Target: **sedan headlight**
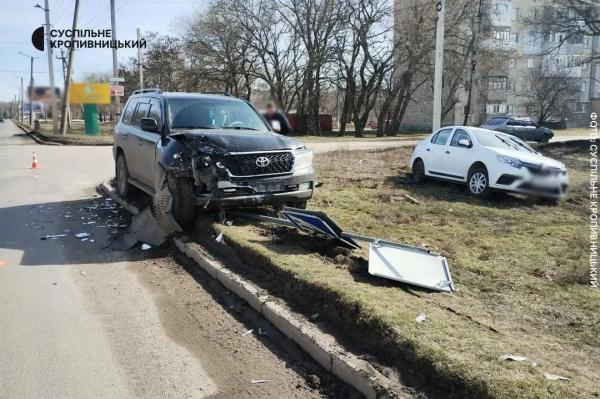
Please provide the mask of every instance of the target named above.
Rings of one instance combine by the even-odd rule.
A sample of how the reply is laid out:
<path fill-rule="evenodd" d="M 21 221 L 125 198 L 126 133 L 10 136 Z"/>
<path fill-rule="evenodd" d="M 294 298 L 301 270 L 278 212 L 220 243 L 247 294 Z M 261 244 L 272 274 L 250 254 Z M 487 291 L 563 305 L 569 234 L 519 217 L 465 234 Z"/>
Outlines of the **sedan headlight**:
<path fill-rule="evenodd" d="M 521 168 L 522 166 L 522 161 L 516 158 L 501 155 L 497 155 L 497 160 L 502 163 L 504 163 L 516 168 Z"/>
<path fill-rule="evenodd" d="M 294 157 L 295 159 L 294 168 L 297 169 L 307 168 L 312 166 L 313 157 L 313 153 L 310 149 L 302 148 L 294 151 Z"/>

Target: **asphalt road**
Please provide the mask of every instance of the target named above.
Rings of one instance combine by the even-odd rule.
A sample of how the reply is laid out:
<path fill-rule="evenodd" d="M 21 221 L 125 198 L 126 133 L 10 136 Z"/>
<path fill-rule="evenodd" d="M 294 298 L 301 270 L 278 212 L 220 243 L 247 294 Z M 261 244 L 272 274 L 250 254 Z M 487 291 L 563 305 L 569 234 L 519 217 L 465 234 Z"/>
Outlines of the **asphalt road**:
<path fill-rule="evenodd" d="M 167 251 L 161 249 L 116 251 L 104 247 L 126 222 L 128 216 L 96 194 L 93 187 L 114 174 L 110 147 L 68 147 L 36 145 L 8 120 L 0 126 L 0 318 L 0 398 L 187 398 L 220 397 L 258 398 L 269 397 L 304 398 L 323 397 L 324 391 L 308 387 L 304 376 L 311 372 L 313 364 L 277 333 L 240 335 L 260 322 L 218 286 L 186 273 Z M 40 169 L 30 169 L 33 150 L 37 153 Z M 85 241 L 76 237 L 77 232 L 90 234 Z M 57 234 L 65 236 L 42 239 Z"/>

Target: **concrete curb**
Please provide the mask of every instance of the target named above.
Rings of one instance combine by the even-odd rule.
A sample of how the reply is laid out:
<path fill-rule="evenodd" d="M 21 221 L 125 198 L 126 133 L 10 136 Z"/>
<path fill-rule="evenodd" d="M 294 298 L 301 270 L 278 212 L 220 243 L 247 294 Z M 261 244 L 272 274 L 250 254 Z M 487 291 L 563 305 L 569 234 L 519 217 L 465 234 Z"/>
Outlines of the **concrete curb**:
<path fill-rule="evenodd" d="M 112 199 L 118 203 L 129 212 L 137 216 L 140 212 L 139 209 L 125 200 L 121 198 L 111 186 L 108 181 L 104 181 L 100 184 L 99 188 L 103 191 Z"/>
<path fill-rule="evenodd" d="M 229 290 L 244 300 L 254 309 L 260 313 L 284 335 L 293 341 L 326 370 L 362 393 L 366 398 L 373 399 L 385 397 L 401 397 L 402 390 L 391 380 L 383 375 L 367 362 L 344 350 L 332 335 L 325 333 L 301 315 L 290 311 L 277 300 L 262 292 L 260 288 L 228 269 L 220 262 L 212 257 L 200 244 L 193 242 L 186 236 L 173 237 L 173 241 L 181 252 L 193 260 L 205 271 Z"/>
<path fill-rule="evenodd" d="M 18 121 L 14 120 L 12 120 L 13 123 L 22 130 L 31 138 L 38 144 L 44 145 L 61 146 L 63 145 L 60 143 L 52 142 L 44 140 L 38 137 L 34 130 L 25 125 Z"/>
<path fill-rule="evenodd" d="M 391 397 L 398 398 L 406 397 L 398 384 L 382 374 L 366 361 L 347 351 L 336 341 L 335 337 L 322 331 L 302 315 L 292 312 L 277 299 L 252 283 L 230 270 L 220 262 L 214 258 L 199 244 L 194 242 L 183 234 L 172 239 L 179 251 L 191 259 L 201 268 L 226 288 L 248 303 L 254 310 L 261 314 L 284 335 L 293 341 L 326 370 L 357 390 L 369 399 L 378 399 Z M 138 208 L 121 198 L 106 180 L 98 187 L 132 214 L 136 215 L 140 212 Z"/>

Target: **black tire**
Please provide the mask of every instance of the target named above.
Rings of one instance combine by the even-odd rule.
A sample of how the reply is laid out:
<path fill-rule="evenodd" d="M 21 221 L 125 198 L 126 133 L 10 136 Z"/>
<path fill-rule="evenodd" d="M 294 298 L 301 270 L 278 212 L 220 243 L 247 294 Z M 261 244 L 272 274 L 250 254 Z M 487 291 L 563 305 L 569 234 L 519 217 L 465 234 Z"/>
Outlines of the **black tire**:
<path fill-rule="evenodd" d="M 491 197 L 493 191 L 489 186 L 489 180 L 488 173 L 485 167 L 478 165 L 473 167 L 472 167 L 468 175 L 467 184 L 467 189 L 470 195 L 474 197 L 483 199 L 487 199 Z"/>
<path fill-rule="evenodd" d="M 195 218 L 195 206 L 194 202 L 195 198 L 192 179 L 188 178 L 177 178 L 172 176 L 168 176 L 167 183 L 172 196 L 172 204 L 171 213 L 176 221 L 182 228 L 191 226 L 194 222 Z"/>
<path fill-rule="evenodd" d="M 416 159 L 413 164 L 412 167 L 412 178 L 415 183 L 419 184 L 425 182 L 427 178 L 425 174 L 425 167 L 423 161 L 420 159 Z"/>
<path fill-rule="evenodd" d="M 115 167 L 116 181 L 117 191 L 120 196 L 125 198 L 129 196 L 131 192 L 132 188 L 131 184 L 129 182 L 129 173 L 126 160 L 124 154 L 120 152 L 117 156 Z"/>

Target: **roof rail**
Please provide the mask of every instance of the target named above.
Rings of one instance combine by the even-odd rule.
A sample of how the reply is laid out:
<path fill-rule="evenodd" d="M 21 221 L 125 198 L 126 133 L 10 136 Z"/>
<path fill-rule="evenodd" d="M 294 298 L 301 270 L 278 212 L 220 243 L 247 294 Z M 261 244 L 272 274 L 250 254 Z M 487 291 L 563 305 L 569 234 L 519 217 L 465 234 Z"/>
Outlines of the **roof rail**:
<path fill-rule="evenodd" d="M 151 93 L 162 93 L 162 90 L 158 88 L 149 88 L 147 89 L 142 89 L 136 90 L 132 93 L 134 94 Z"/>
<path fill-rule="evenodd" d="M 229 92 L 221 91 L 208 91 L 206 92 L 201 92 L 204 94 L 221 95 L 227 96 L 231 97 L 232 96 Z"/>

